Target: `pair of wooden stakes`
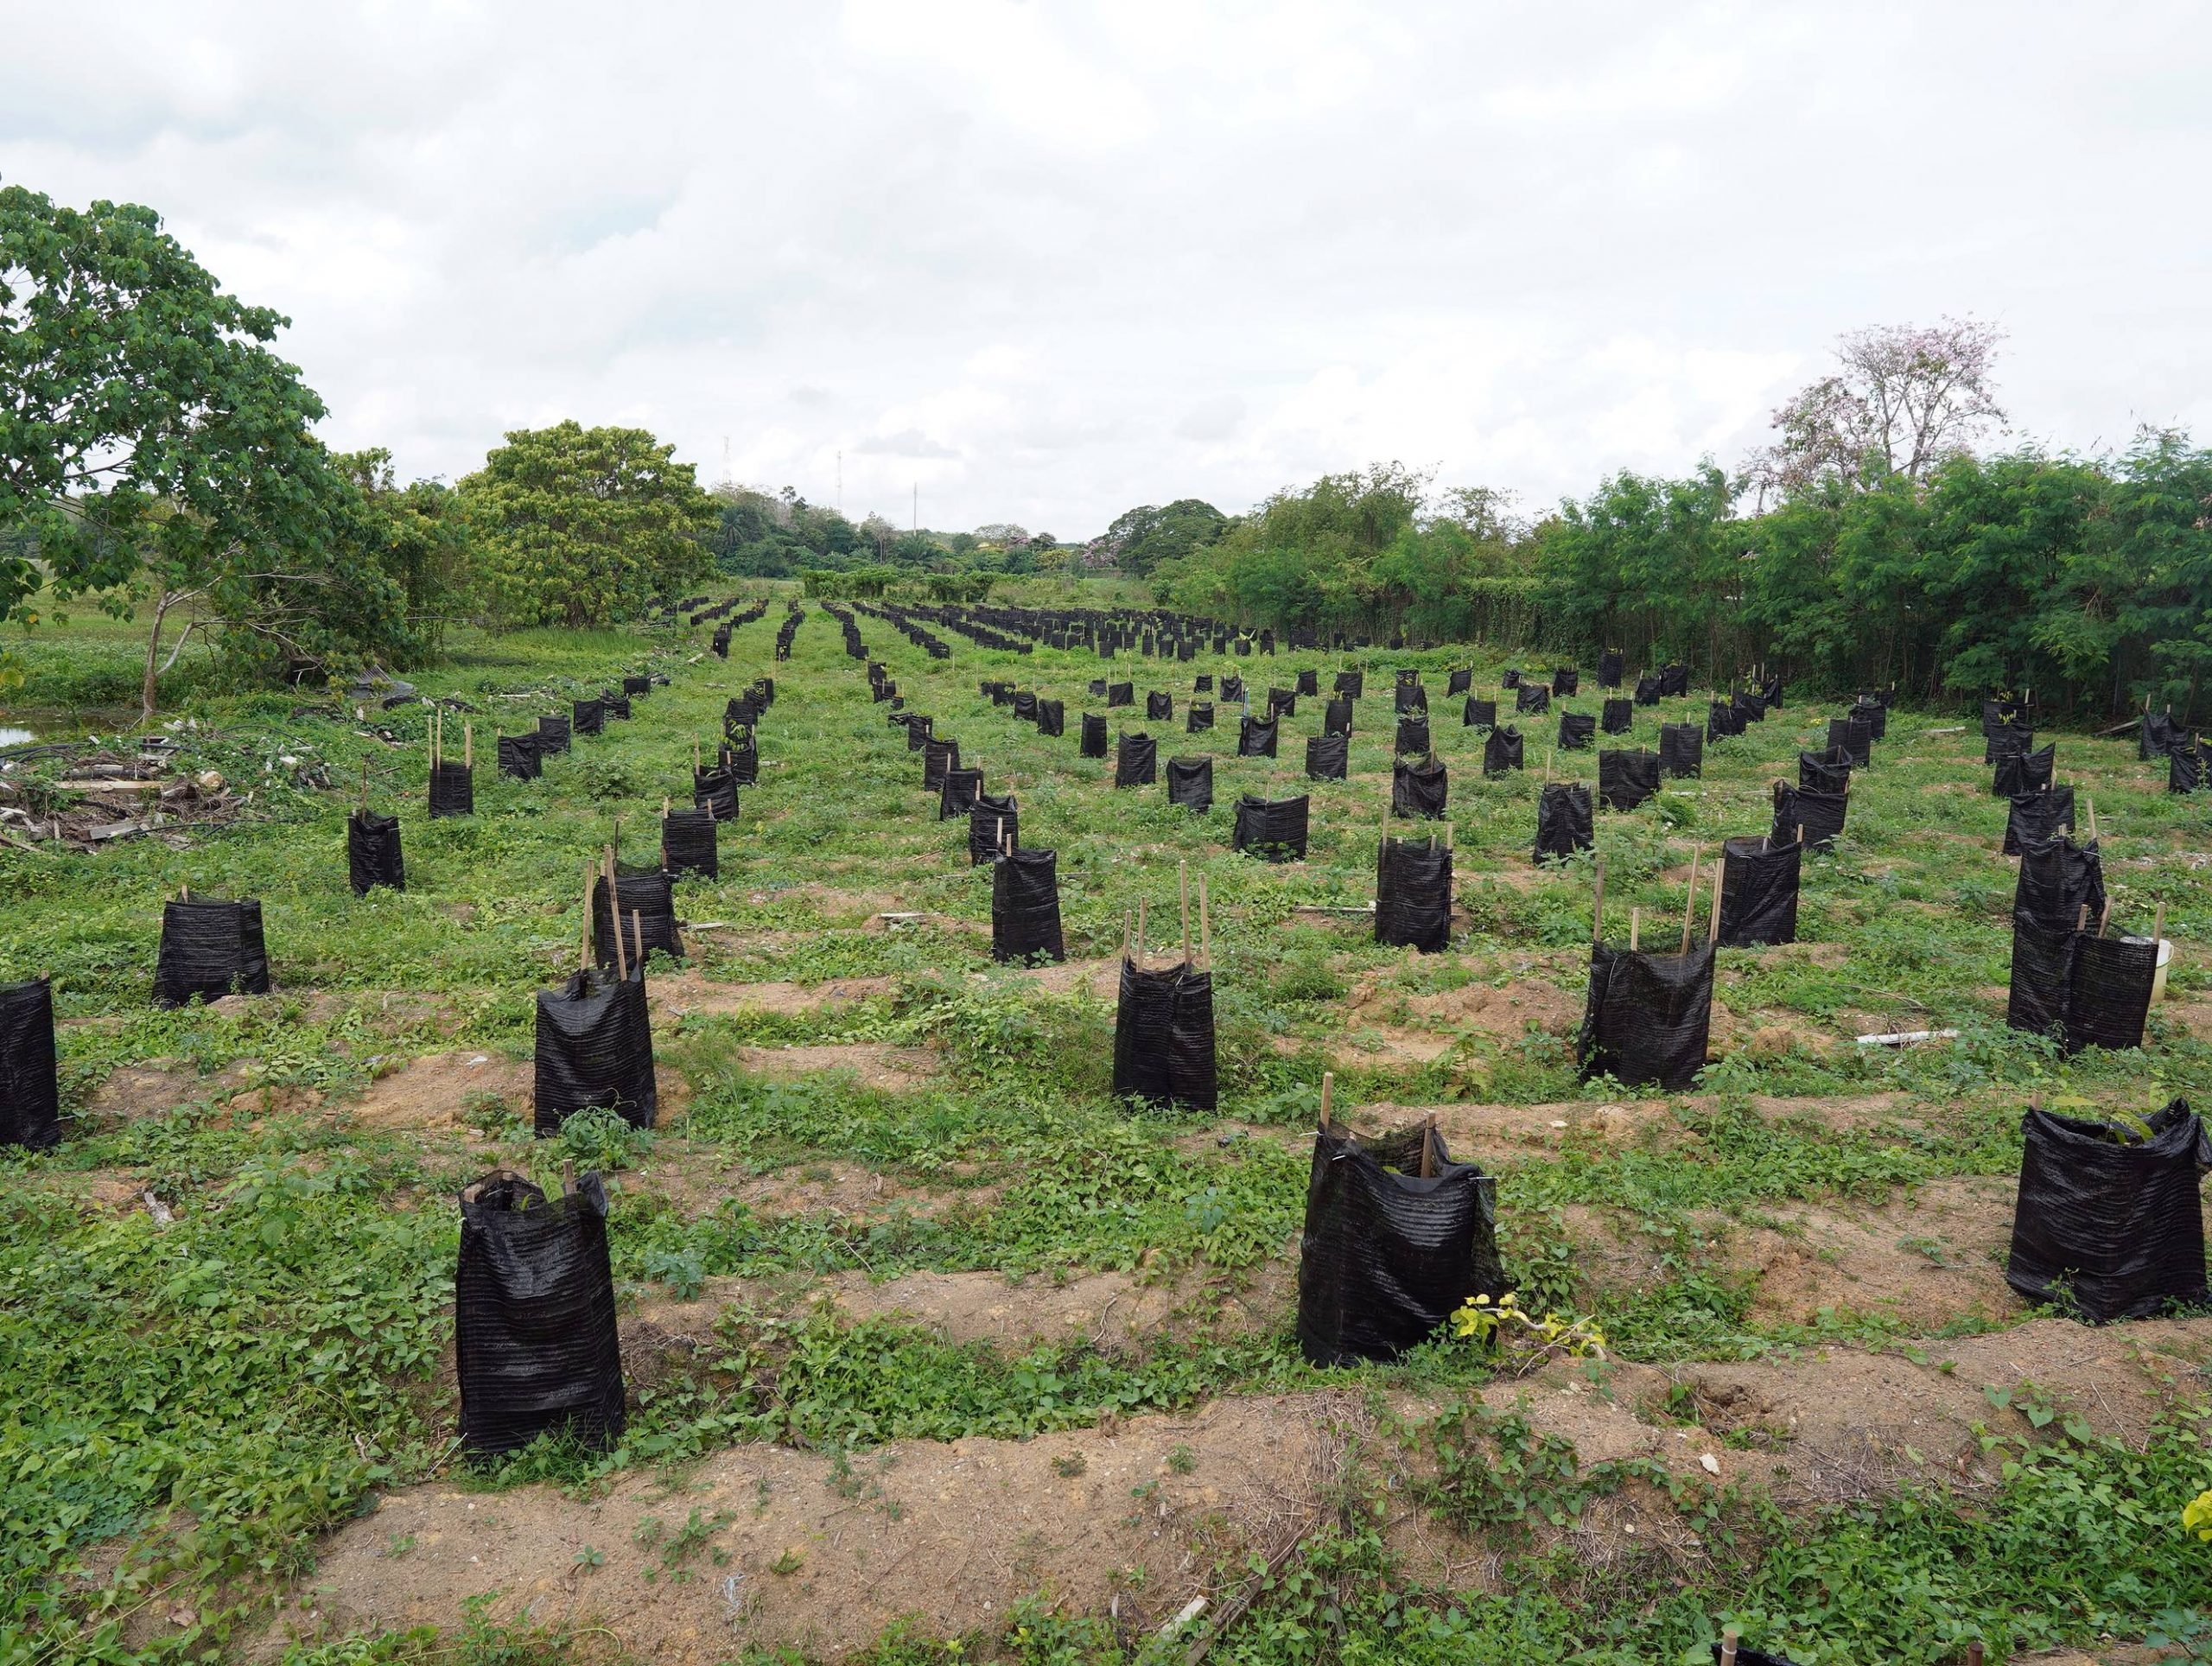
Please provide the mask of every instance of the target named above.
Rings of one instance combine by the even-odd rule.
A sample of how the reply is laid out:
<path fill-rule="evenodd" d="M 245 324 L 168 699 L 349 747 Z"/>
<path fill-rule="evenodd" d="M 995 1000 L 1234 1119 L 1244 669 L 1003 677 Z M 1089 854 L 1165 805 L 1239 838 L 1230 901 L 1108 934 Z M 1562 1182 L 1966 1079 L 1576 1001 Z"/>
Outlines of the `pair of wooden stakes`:
<path fill-rule="evenodd" d="M 1433 1151 L 1436 1121 L 1434 1112 L 1427 1114 L 1422 1125 L 1418 1173 L 1421 1179 L 1433 1179 Z M 1331 1113 L 1333 1088 L 1333 1072 L 1325 1071 L 1322 1078 L 1319 1109 L 1319 1131 L 1325 1135 L 1334 1133 Z"/>
<path fill-rule="evenodd" d="M 1678 953 L 1686 954 L 1689 950 L 1702 851 L 1694 848 Z M 1592 946 L 1602 946 L 1605 891 L 1605 868 L 1602 855 L 1594 863 Z M 1723 874 L 1717 866 L 1713 875 L 1712 895 L 1708 917 L 1708 943 L 1717 939 L 1722 899 Z M 1631 953 L 1640 951 L 1640 907 L 1630 907 L 1629 949 Z"/>
<path fill-rule="evenodd" d="M 1181 921 L 1182 964 L 1193 970 L 1211 971 L 1210 917 L 1206 881 L 1202 875 L 1198 883 L 1199 950 L 1203 963 L 1193 962 L 1191 923 L 1191 887 L 1187 861 L 1179 864 L 1179 881 Z M 1122 959 L 1139 971 L 1150 970 L 1147 933 L 1147 904 L 1141 899 L 1135 913 L 1135 934 L 1132 939 L 1130 914 L 1125 910 Z"/>

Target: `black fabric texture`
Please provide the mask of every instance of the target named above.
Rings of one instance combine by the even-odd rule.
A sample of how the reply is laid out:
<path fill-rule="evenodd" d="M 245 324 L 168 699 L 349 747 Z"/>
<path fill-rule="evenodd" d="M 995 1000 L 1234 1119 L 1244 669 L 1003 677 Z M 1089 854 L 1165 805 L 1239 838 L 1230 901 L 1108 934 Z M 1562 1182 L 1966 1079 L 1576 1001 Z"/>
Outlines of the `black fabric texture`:
<path fill-rule="evenodd" d="M 1799 752 L 1799 785 L 1805 790 L 1840 794 L 1847 792 L 1851 769 L 1847 756 L 1831 748 L 1818 752 Z"/>
<path fill-rule="evenodd" d="M 570 751 L 572 726 L 569 715 L 548 714 L 540 715 L 537 721 L 537 735 L 541 754 L 544 755 L 565 755 Z"/>
<path fill-rule="evenodd" d="M 1472 677 L 1472 668 L 1452 669 L 1448 672 L 1446 696 L 1463 696 L 1471 690 Z"/>
<path fill-rule="evenodd" d="M 570 721 L 572 735 L 588 736 L 601 734 L 604 730 L 605 715 L 603 704 L 597 699 L 572 701 Z"/>
<path fill-rule="evenodd" d="M 663 818 L 662 855 L 664 869 L 673 877 L 693 875 L 711 879 L 719 877 L 717 817 L 710 809 L 696 807 L 690 810 L 672 809 Z"/>
<path fill-rule="evenodd" d="M 1337 696 L 1329 700 L 1324 708 L 1323 733 L 1325 736 L 1348 737 L 1352 731 L 1353 703 L 1350 696 Z"/>
<path fill-rule="evenodd" d="M 540 1138 L 556 1134 L 569 1116 L 592 1107 L 613 1111 L 635 1128 L 652 1128 L 657 1116 L 657 1081 L 645 980 L 634 968 L 626 979 L 611 970 L 584 969 L 571 976 L 560 989 L 537 992 L 535 1039 L 535 1131 Z"/>
<path fill-rule="evenodd" d="M 1646 674 L 1639 677 L 1634 688 L 1632 696 L 1633 703 L 1639 706 L 1656 706 L 1661 703 L 1660 681 L 1656 676 Z"/>
<path fill-rule="evenodd" d="M 1349 737 L 1340 734 L 1309 737 L 1306 742 L 1306 771 L 1307 779 L 1313 780 L 1343 780 L 1348 777 Z"/>
<path fill-rule="evenodd" d="M 1718 942 L 1721 947 L 1743 948 L 1794 943 L 1802 871 L 1802 848 L 1794 843 L 1777 844 L 1761 837 L 1733 837 L 1724 840 L 1721 904 Z"/>
<path fill-rule="evenodd" d="M 1425 1127 L 1366 1141 L 1332 1129 L 1316 1135 L 1300 1247 L 1298 1333 L 1307 1362 L 1323 1368 L 1394 1360 L 1431 1337 L 1464 1302 L 1478 1294 L 1497 1298 L 1507 1288 L 1496 1241 L 1496 1181 L 1474 1165 L 1452 1162 L 1440 1134 Z M 1430 1178 L 1421 1177 L 1423 1143 L 1428 1148 Z"/>
<path fill-rule="evenodd" d="M 1273 758 L 1279 754 L 1279 722 L 1274 720 L 1263 720 L 1247 716 L 1240 719 L 1237 755 L 1249 757 L 1256 756 Z"/>
<path fill-rule="evenodd" d="M 1209 731 L 1214 727 L 1215 715 L 1213 704 L 1210 702 L 1192 701 L 1186 708 L 1186 733 L 1197 733 Z"/>
<path fill-rule="evenodd" d="M 1819 850 L 1833 849 L 1834 840 L 1844 830 L 1848 808 L 1848 793 L 1820 792 L 1777 782 L 1773 790 L 1775 817 L 1770 836 L 1776 843 L 1799 842 L 1799 828 L 1803 828 L 1802 843 Z"/>
<path fill-rule="evenodd" d="M 2140 1047 L 2155 978 L 2157 944 L 2151 940 L 2114 934 L 2099 938 L 2093 931 L 2082 933 L 2074 949 L 2063 1024 L 2064 1051 L 2070 1055 L 2092 1046 L 2113 1051 Z"/>
<path fill-rule="evenodd" d="M 1464 728 L 1495 728 L 1497 719 L 1497 703 L 1495 699 L 1470 696 L 1464 703 L 1462 718 Z"/>
<path fill-rule="evenodd" d="M 2212 1163 L 2212 1144 L 2199 1117 L 2179 1098 L 2145 1119 L 2148 1131 L 2125 1124 L 2080 1119 L 2031 1108 L 2023 1116 L 2024 1147 L 2006 1280 L 2014 1291 L 2031 1302 L 2054 1305 L 2094 1323 L 2152 1317 L 2179 1307 L 2202 1307 L 2208 1300 L 2203 1224 L 2199 1196 L 2202 1175 Z"/>
<path fill-rule="evenodd" d="M 1586 750 L 1593 745 L 1597 727 L 1597 720 L 1594 715 L 1561 711 L 1556 742 L 1559 750 Z"/>
<path fill-rule="evenodd" d="M 60 1141 L 57 1056 L 51 986 L 44 978 L 0 987 L 0 1146 L 42 1149 Z"/>
<path fill-rule="evenodd" d="M 2202 745 L 2194 738 L 2182 737 L 2171 741 L 2167 751 L 2169 767 L 2167 787 L 2170 792 L 2184 794 L 2202 790 L 2205 785 L 2204 756 Z"/>
<path fill-rule="evenodd" d="M 927 792 L 941 792 L 946 773 L 959 767 L 959 748 L 957 740 L 932 738 L 926 738 L 923 745 L 924 760 L 923 789 Z"/>
<path fill-rule="evenodd" d="M 1662 774 L 1673 779 L 1700 778 L 1705 734 L 1697 723 L 1662 723 L 1657 756 Z"/>
<path fill-rule="evenodd" d="M 1057 886 L 1056 853 L 1052 849 L 1023 849 L 993 863 L 993 957 L 1002 962 L 1025 962 L 1040 955 L 1055 963 L 1065 960 Z"/>
<path fill-rule="evenodd" d="M 1591 792 L 1586 785 L 1574 782 L 1554 782 L 1542 785 L 1537 805 L 1536 832 L 1534 855 L 1536 861 L 1564 858 L 1593 847 L 1593 816 Z"/>
<path fill-rule="evenodd" d="M 1624 673 L 1624 657 L 1618 650 L 1605 650 L 1600 653 L 1597 665 L 1596 679 L 1599 687 L 1608 689 L 1619 688 L 1622 684 Z"/>
<path fill-rule="evenodd" d="M 400 825 L 397 817 L 357 809 L 347 820 L 349 883 L 356 895 L 364 895 L 377 885 L 404 891 L 405 885 Z"/>
<path fill-rule="evenodd" d="M 1783 1655 L 1752 1649 L 1739 1644 L 1735 1656 L 1737 1666 L 1796 1666 L 1794 1663 Z M 1711 1646 L 1713 1662 L 1719 1666 L 1723 1657 L 1723 1645 L 1716 1641 Z"/>
<path fill-rule="evenodd" d="M 1516 690 L 1522 685 L 1522 675 L 1519 668 L 1508 668 L 1502 671 L 1500 680 L 1502 689 L 1511 690 Z"/>
<path fill-rule="evenodd" d="M 2057 1040 L 2063 1044 L 2074 953 L 2079 936 L 2070 920 L 2063 925 L 2047 924 L 2015 912 L 2006 1020 L 2010 1027 Z"/>
<path fill-rule="evenodd" d="M 1431 732 L 1426 715 L 1408 715 L 1396 719 L 1394 749 L 1398 755 L 1427 755 L 1432 749 Z"/>
<path fill-rule="evenodd" d="M 1244 696 L 1244 684 L 1242 677 L 1224 674 L 1222 677 L 1219 692 L 1220 700 L 1224 703 L 1241 703 Z"/>
<path fill-rule="evenodd" d="M 466 764 L 441 761 L 432 769 L 428 785 L 429 815 L 433 818 L 473 815 L 473 772 Z"/>
<path fill-rule="evenodd" d="M 500 735 L 497 741 L 498 769 L 500 774 L 521 780 L 535 780 L 543 775 L 543 754 L 537 734 L 531 734 L 523 735 Z"/>
<path fill-rule="evenodd" d="M 1608 811 L 1633 811 L 1660 791 L 1660 754 L 1647 750 L 1601 749 L 1599 754 L 1599 804 Z"/>
<path fill-rule="evenodd" d="M 1662 667 L 1659 673 L 1659 687 L 1662 697 L 1684 697 L 1688 694 L 1689 673 L 1687 664 L 1676 664 Z"/>
<path fill-rule="evenodd" d="M 1271 686 L 1268 691 L 1267 709 L 1270 720 L 1284 715 L 1296 715 L 1296 696 L 1293 690 Z"/>
<path fill-rule="evenodd" d="M 1516 714 L 1544 714 L 1549 711 L 1551 696 L 1549 690 L 1542 685 L 1523 683 L 1516 689 Z"/>
<path fill-rule="evenodd" d="M 621 953 L 632 970 L 642 964 L 644 957 L 657 949 L 677 959 L 685 955 L 674 911 L 672 885 L 665 871 L 617 875 L 617 898 L 620 910 Z M 594 880 L 593 893 L 593 931 L 595 962 L 603 969 L 617 966 L 617 948 L 609 916 L 607 882 L 603 875 Z"/>
<path fill-rule="evenodd" d="M 758 783 L 760 757 L 757 741 L 750 731 L 734 743 L 726 740 L 718 751 L 718 766 L 728 772 L 734 787 L 749 786 Z M 733 800 L 732 811 L 734 816 L 734 804 Z"/>
<path fill-rule="evenodd" d="M 1019 807 L 1015 795 L 995 796 L 979 793 L 969 811 L 968 847 L 972 867 L 993 862 L 1004 846 L 1020 849 Z"/>
<path fill-rule="evenodd" d="M 1663 953 L 1593 945 L 1586 1011 L 1578 1040 L 1578 1059 L 1584 1080 L 1608 1074 L 1624 1086 L 1657 1086 L 1672 1091 L 1689 1088 L 1706 1063 L 1714 963 L 1713 945 L 1695 943 L 1687 954 Z"/>
<path fill-rule="evenodd" d="M 1394 709 L 1398 715 L 1424 713 L 1429 709 L 1425 687 L 1418 682 L 1400 681 L 1394 685 Z"/>
<path fill-rule="evenodd" d="M 1357 699 L 1363 696 L 1363 671 L 1347 671 L 1336 673 L 1332 682 L 1334 692 Z"/>
<path fill-rule="evenodd" d="M 2085 906 L 2091 921 L 2102 918 L 2107 899 L 2102 881 L 2101 849 L 2095 841 L 2078 844 L 2069 838 L 2061 837 L 2023 845 L 2013 904 L 2014 915 L 2048 927 L 2074 930 Z"/>
<path fill-rule="evenodd" d="M 2142 716 L 2139 728 L 2139 760 L 2144 761 L 2150 761 L 2167 754 L 2177 732 L 2169 714 L 2145 713 Z"/>
<path fill-rule="evenodd" d="M 606 1221 L 608 1201 L 597 1173 L 580 1176 L 575 1193 L 552 1201 L 530 1182 L 503 1173 L 476 1182 L 461 1194 L 461 1230 L 455 1278 L 455 1334 L 462 1444 L 473 1457 L 493 1458 L 521 1449 L 545 1433 L 564 1432 L 589 1450 L 605 1450 L 617 1442 L 625 1427 L 626 1401 Z"/>
<path fill-rule="evenodd" d="M 628 694 L 606 690 L 600 697 L 603 720 L 628 721 L 632 718 L 631 701 Z"/>
<path fill-rule="evenodd" d="M 1157 742 L 1148 735 L 1123 734 L 1118 737 L 1114 786 L 1122 788 L 1154 784 L 1157 779 Z"/>
<path fill-rule="evenodd" d="M 2050 786 L 2055 778 L 2055 742 L 2031 752 L 2016 752 L 2002 754 L 1995 760 L 1993 774 L 1993 793 L 1999 798 L 2011 798 Z"/>
<path fill-rule="evenodd" d="M 1112 1091 L 1116 1097 L 1135 1097 L 1154 1104 L 1166 1104 L 1171 1097 L 1171 1031 L 1181 967 L 1141 970 L 1126 956 L 1120 963 L 1114 1044 Z"/>
<path fill-rule="evenodd" d="M 940 787 L 938 820 L 947 820 L 966 816 L 983 792 L 984 773 L 982 768 L 948 769 Z"/>
<path fill-rule="evenodd" d="M 1065 703 L 1059 699 L 1039 698 L 1037 709 L 1037 725 L 1040 735 L 1058 737 L 1065 734 Z"/>
<path fill-rule="evenodd" d="M 1744 732 L 1745 721 L 1731 703 L 1724 701 L 1708 702 L 1708 713 L 1705 730 L 1707 740 L 1718 740 L 1739 735 Z"/>
<path fill-rule="evenodd" d="M 166 1008 L 181 1007 L 195 996 L 211 1002 L 235 992 L 257 995 L 269 993 L 270 981 L 260 902 L 255 900 L 185 900 L 164 904 L 154 994 L 156 1004 Z"/>
<path fill-rule="evenodd" d="M 1863 697 L 1853 709 L 1850 715 L 1852 720 L 1865 722 L 1872 740 L 1877 741 L 1885 739 L 1889 708 L 1878 702 L 1869 702 Z"/>
<path fill-rule="evenodd" d="M 1450 942 L 1452 851 L 1438 839 L 1385 836 L 1379 843 L 1376 915 L 1376 941 L 1389 946 L 1412 946 L 1422 952 L 1441 952 Z"/>
<path fill-rule="evenodd" d="M 1038 717 L 1038 696 L 1032 690 L 1016 690 L 1013 695 L 1011 703 L 1014 714 L 1018 721 L 1035 723 Z"/>
<path fill-rule="evenodd" d="M 1606 734 L 1624 734 L 1633 731 L 1634 701 L 1624 697 L 1609 697 L 1603 702 L 1599 727 Z"/>
<path fill-rule="evenodd" d="M 1109 683 L 1105 696 L 1107 706 L 1110 709 L 1134 704 L 1134 686 L 1131 682 Z"/>
<path fill-rule="evenodd" d="M 1079 746 L 1079 756 L 1103 759 L 1109 755 L 1108 722 L 1103 714 L 1086 713 L 1082 715 Z"/>
<path fill-rule="evenodd" d="M 1294 682 L 1294 693 L 1301 696 L 1318 696 L 1319 693 L 1317 671 L 1310 669 L 1298 671 Z"/>
<path fill-rule="evenodd" d="M 1485 738 L 1483 767 L 1485 775 L 1496 776 L 1523 767 L 1523 739 L 1518 729 L 1511 725 L 1501 725 L 1493 728 Z"/>
<path fill-rule="evenodd" d="M 718 766 L 694 771 L 694 807 L 707 811 L 718 821 L 734 821 L 738 818 L 740 807 L 735 777 L 732 769 Z"/>
<path fill-rule="evenodd" d="M 2029 844 L 2039 844 L 2072 833 L 2075 823 L 2075 789 L 2069 785 L 2013 796 L 2010 800 L 2003 852 L 2008 855 L 2018 855 Z"/>
<path fill-rule="evenodd" d="M 1159 691 L 1149 691 L 1147 696 L 1147 716 L 1148 721 L 1171 721 L 1173 716 L 1173 699 L 1171 695 Z"/>
<path fill-rule="evenodd" d="M 1104 678 L 1096 678 L 1090 681 L 1087 686 L 1087 692 L 1090 696 L 1102 698 L 1106 696 L 1108 685 Z"/>
<path fill-rule="evenodd" d="M 650 676 L 626 676 L 621 679 L 623 693 L 628 696 L 643 696 L 650 693 L 652 684 Z"/>
<path fill-rule="evenodd" d="M 1570 696 L 1579 692 L 1579 669 L 1571 667 L 1559 667 L 1554 669 L 1549 692 L 1555 696 Z"/>
<path fill-rule="evenodd" d="M 1830 748 L 1846 753 L 1854 768 L 1865 768 L 1871 765 L 1872 741 L 1871 730 L 1863 721 L 1847 717 L 1830 720 L 1827 728 L 1827 742 Z"/>
<path fill-rule="evenodd" d="M 1393 815 L 1420 819 L 1433 819 L 1446 816 L 1448 793 L 1448 775 L 1446 764 L 1433 756 L 1420 761 L 1395 760 L 1393 766 L 1392 807 Z"/>
<path fill-rule="evenodd" d="M 1186 758 L 1170 758 L 1166 764 L 1166 794 L 1169 804 L 1202 814 L 1211 809 L 1213 797 L 1212 760 L 1209 755 Z"/>
<path fill-rule="evenodd" d="M 1303 861 L 1306 853 L 1310 801 L 1305 795 L 1273 801 L 1244 794 L 1237 800 L 1231 849 L 1271 862 Z"/>
<path fill-rule="evenodd" d="M 925 714 L 905 713 L 907 721 L 905 725 L 907 737 L 907 747 L 910 753 L 925 751 L 929 740 L 932 738 L 933 718 Z"/>

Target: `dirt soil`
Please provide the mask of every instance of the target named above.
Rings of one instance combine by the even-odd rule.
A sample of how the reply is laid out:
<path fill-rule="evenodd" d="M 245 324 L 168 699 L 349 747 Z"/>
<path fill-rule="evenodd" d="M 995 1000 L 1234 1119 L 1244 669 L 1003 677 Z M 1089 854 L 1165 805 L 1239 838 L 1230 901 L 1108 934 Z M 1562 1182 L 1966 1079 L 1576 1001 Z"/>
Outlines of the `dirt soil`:
<path fill-rule="evenodd" d="M 1313 1395 L 1225 1398 L 1192 1413 L 1022 1440 L 903 1441 L 849 1459 L 761 1445 L 721 1452 L 678 1481 L 634 1474 L 592 1500 L 537 1486 L 486 1495 L 436 1482 L 386 1494 L 373 1511 L 331 1536 L 285 1619 L 301 1635 L 365 1625 L 455 1625 L 467 1598 L 493 1592 L 494 1612 L 538 1623 L 603 1625 L 623 1650 L 660 1663 L 715 1662 L 747 1644 L 795 1644 L 832 1656 L 865 1646 L 893 1619 L 912 1615 L 941 1636 L 994 1618 L 1039 1587 L 1079 1611 L 1112 1611 L 1131 1630 L 1155 1628 L 1248 1548 L 1274 1549 L 1314 1515 L 1363 1416 L 1351 1396 Z M 1522 1409 L 1537 1432 L 1573 1441 L 1581 1462 L 1649 1457 L 1682 1475 L 1769 1490 L 1787 1508 L 1875 1496 L 1909 1482 L 1937 1480 L 1973 1491 L 1992 1485 L 1998 1458 L 1981 1452 L 1976 1428 L 2025 1436 L 2025 1419 L 1993 1409 L 1984 1389 L 2035 1389 L 2102 1431 L 2138 1440 L 2173 1393 L 2202 1393 L 2212 1319 L 2093 1328 L 2044 1319 L 1997 1334 L 1922 1345 L 1923 1358 L 1835 1348 L 1777 1361 L 1659 1367 L 1565 1362 L 1484 1391 L 1493 1410 Z M 1688 1557 L 1699 1553 L 1654 1495 L 1622 1494 L 1586 1518 L 1578 1549 L 1599 1562 L 1671 1528 Z M 1478 1583 L 1482 1548 L 1425 1521 L 1411 1523 L 1420 1553 Z M 688 1555 L 669 1547 L 695 1511 L 706 1536 Z M 605 1561 L 580 1567 L 588 1546 Z"/>
<path fill-rule="evenodd" d="M 723 982 L 689 971 L 656 979 L 648 985 L 648 1002 L 655 1021 L 742 1012 L 787 1014 L 811 1014 L 888 995 L 896 989 L 896 978 L 881 976 L 835 979 L 812 985 L 780 982 L 746 983 Z"/>
<path fill-rule="evenodd" d="M 868 1043 L 848 1043 L 775 1047 L 756 1046 L 740 1049 L 739 1057 L 745 1069 L 766 1077 L 795 1078 L 839 1071 L 851 1071 L 863 1085 L 888 1091 L 926 1087 L 940 1069 L 940 1061 L 929 1049 Z"/>
<path fill-rule="evenodd" d="M 534 1107 L 534 1068 L 529 1062 L 514 1060 L 498 1053 L 467 1050 L 418 1058 L 377 1080 L 347 1109 L 365 1125 L 376 1128 L 437 1129 L 461 1126 L 461 1111 L 472 1094 L 498 1095 L 517 1116 L 529 1116 Z"/>

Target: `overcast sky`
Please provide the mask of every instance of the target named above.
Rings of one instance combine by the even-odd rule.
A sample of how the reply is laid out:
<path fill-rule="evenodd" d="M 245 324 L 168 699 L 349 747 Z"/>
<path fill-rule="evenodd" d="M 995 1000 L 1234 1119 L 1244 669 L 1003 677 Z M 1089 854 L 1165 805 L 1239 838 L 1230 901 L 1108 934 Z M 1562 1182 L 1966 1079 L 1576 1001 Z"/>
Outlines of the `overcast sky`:
<path fill-rule="evenodd" d="M 712 481 L 734 477 L 826 501 L 868 511 L 950 531 L 999 519 L 1079 537 L 1131 505 L 1197 494 L 1235 512 L 1286 484 L 1391 457 L 1543 506 L 1614 470 L 1681 471 L 1707 453 L 1732 466 L 1844 330 L 1971 314 L 2007 331 L 1999 385 L 2020 432 L 2058 448 L 2117 446 L 2143 421 L 2212 429 L 2211 11 L 2199 4 L 1599 5 L 872 0 L 781 5 L 107 4 L 98 16 L 18 0 L 0 54 L 0 177 L 79 204 L 100 196 L 149 203 L 228 289 L 294 318 L 283 347 L 330 405 L 333 444 L 390 447 L 404 474 L 459 476 L 507 429 L 570 417 L 652 428 Z"/>

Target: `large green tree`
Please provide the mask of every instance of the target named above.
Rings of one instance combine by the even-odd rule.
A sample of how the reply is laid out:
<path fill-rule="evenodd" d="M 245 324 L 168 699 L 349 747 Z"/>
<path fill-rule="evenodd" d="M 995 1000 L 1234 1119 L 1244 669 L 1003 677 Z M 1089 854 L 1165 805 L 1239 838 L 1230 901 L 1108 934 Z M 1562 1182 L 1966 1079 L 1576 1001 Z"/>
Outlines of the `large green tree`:
<path fill-rule="evenodd" d="M 672 449 L 645 429 L 588 428 L 567 420 L 549 429 L 513 430 L 487 457 L 485 468 L 461 481 L 461 493 L 480 540 L 480 558 L 501 615 L 512 623 L 591 626 L 637 617 L 654 594 L 672 595 L 712 570 L 709 539 L 721 522 L 717 504 L 696 481 L 694 466 L 674 461 Z"/>
<path fill-rule="evenodd" d="M 151 603 L 142 697 L 146 715 L 154 712 L 165 626 L 175 614 L 189 620 L 177 646 L 204 624 L 296 676 L 406 647 L 403 592 L 359 556 L 358 497 L 310 430 L 325 408 L 269 344 L 288 320 L 225 294 L 148 207 L 99 201 L 80 211 L 14 186 L 0 188 L 0 619 L 35 620 L 42 590 L 62 601 L 90 595 L 119 616 Z"/>

